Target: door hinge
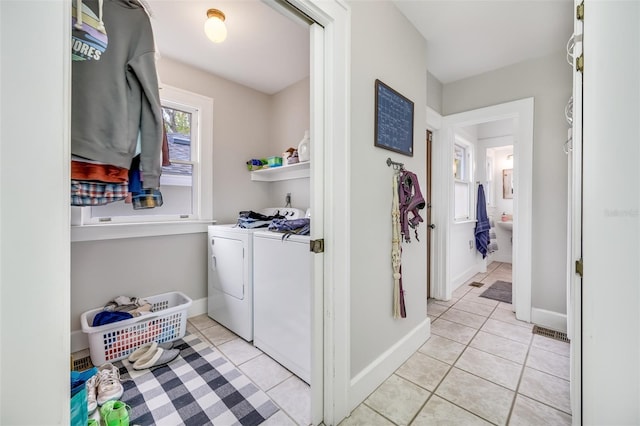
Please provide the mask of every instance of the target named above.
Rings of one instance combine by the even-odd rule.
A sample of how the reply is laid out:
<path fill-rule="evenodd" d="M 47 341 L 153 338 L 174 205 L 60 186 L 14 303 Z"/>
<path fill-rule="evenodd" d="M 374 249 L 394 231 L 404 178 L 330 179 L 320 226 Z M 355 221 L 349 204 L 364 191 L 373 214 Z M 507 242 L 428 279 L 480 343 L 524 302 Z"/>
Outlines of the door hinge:
<path fill-rule="evenodd" d="M 310 251 L 314 253 L 324 253 L 324 239 L 318 239 L 316 240 L 311 240 L 310 243 Z"/>
<path fill-rule="evenodd" d="M 575 261 L 575 271 L 582 279 L 583 275 L 583 259 L 581 258 Z"/>
<path fill-rule="evenodd" d="M 584 56 L 582 53 L 576 60 L 576 70 L 580 72 L 583 72 L 584 70 Z"/>
<path fill-rule="evenodd" d="M 576 18 L 581 21 L 584 21 L 584 2 L 581 2 L 576 8 Z"/>

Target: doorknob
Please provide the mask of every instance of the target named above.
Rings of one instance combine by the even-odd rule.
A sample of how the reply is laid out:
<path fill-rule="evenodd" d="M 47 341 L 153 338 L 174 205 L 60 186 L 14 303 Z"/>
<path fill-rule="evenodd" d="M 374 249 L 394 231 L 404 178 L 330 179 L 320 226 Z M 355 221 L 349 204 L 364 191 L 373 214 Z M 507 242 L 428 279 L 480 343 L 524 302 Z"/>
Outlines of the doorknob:
<path fill-rule="evenodd" d="M 434 224 L 430 224 L 427 226 L 431 229 L 435 229 L 436 227 L 436 225 Z"/>

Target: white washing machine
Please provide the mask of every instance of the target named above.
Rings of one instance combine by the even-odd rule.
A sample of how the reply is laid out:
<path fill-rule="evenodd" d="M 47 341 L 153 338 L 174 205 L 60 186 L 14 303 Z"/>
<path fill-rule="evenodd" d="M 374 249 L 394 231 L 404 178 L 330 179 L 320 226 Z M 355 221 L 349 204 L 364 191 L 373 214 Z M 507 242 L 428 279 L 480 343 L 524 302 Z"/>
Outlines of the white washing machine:
<path fill-rule="evenodd" d="M 310 236 L 292 235 L 284 239 L 282 233 L 261 231 L 254 234 L 254 345 L 306 382 L 310 383 L 311 351 L 311 254 L 309 246 Z"/>
<path fill-rule="evenodd" d="M 247 341 L 253 341 L 253 234 L 266 228 L 247 229 L 238 227 L 234 224 L 227 225 L 213 225 L 208 227 L 208 315 L 213 319 Z M 304 216 L 304 211 L 291 208 L 269 208 L 258 211 L 264 215 L 271 216 L 278 213 L 289 218 L 298 218 Z"/>

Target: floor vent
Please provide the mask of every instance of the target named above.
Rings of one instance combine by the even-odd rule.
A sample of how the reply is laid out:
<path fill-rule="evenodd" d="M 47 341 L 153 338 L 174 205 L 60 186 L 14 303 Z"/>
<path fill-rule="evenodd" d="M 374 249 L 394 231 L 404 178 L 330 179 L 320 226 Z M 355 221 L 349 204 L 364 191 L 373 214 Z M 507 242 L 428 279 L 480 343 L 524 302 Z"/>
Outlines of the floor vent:
<path fill-rule="evenodd" d="M 75 371 L 84 371 L 89 369 L 93 367 L 90 356 L 88 350 L 85 350 L 72 354 L 72 369 Z"/>
<path fill-rule="evenodd" d="M 470 286 L 476 287 L 480 287 L 484 286 L 484 283 L 477 282 L 473 282 L 468 285 Z"/>
<path fill-rule="evenodd" d="M 570 339 L 568 338 L 566 333 L 553 330 L 534 325 L 532 332 L 535 334 L 541 335 L 546 337 L 565 342 L 570 343 Z"/>

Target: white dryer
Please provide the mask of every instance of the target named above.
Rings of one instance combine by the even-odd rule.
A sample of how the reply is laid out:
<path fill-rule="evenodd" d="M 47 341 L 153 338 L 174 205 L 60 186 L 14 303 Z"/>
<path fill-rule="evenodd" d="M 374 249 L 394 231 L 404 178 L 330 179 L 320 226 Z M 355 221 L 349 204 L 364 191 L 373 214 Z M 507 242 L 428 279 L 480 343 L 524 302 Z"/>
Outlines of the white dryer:
<path fill-rule="evenodd" d="M 283 233 L 261 231 L 254 233 L 254 345 L 306 382 L 310 383 L 311 351 L 311 268 L 312 255 L 309 248 L 310 236 L 292 235 L 283 239 Z"/>
<path fill-rule="evenodd" d="M 253 341 L 253 234 L 257 231 L 264 230 L 264 228 L 249 229 L 241 228 L 232 223 L 227 225 L 213 225 L 208 227 L 208 315 L 213 319 L 247 341 Z M 290 208 L 269 208 L 258 211 L 263 214 L 270 216 L 277 214 L 285 215 L 289 218 L 300 218 L 305 214 L 302 210 Z"/>

